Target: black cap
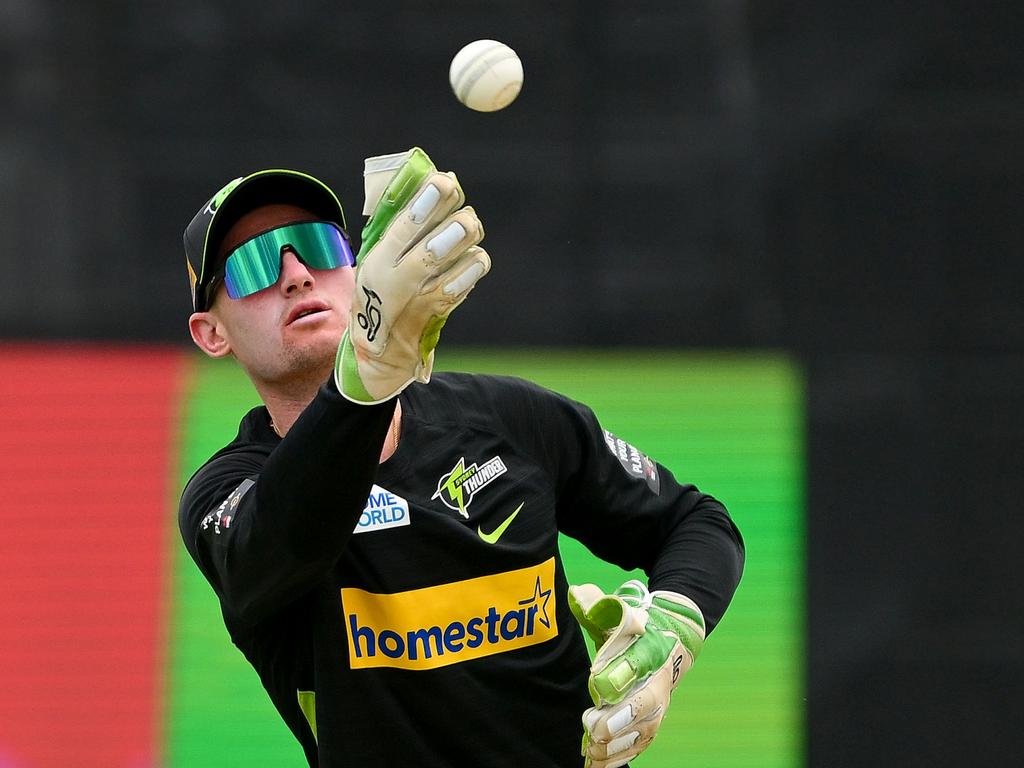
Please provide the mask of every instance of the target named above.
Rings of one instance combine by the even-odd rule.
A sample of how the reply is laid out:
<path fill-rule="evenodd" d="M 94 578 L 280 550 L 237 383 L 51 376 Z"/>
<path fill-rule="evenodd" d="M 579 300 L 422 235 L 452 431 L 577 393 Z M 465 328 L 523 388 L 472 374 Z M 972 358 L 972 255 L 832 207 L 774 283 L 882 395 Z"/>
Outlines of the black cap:
<path fill-rule="evenodd" d="M 230 228 L 240 217 L 257 207 L 268 204 L 290 204 L 307 209 L 321 220 L 336 223 L 345 233 L 346 227 L 343 209 L 337 197 L 327 185 L 312 176 L 297 171 L 278 169 L 269 169 L 234 179 L 217 192 L 197 213 L 184 231 L 184 245 L 194 311 L 208 310 L 211 298 L 208 294 L 209 287 L 218 273 L 217 253 L 221 242 Z"/>

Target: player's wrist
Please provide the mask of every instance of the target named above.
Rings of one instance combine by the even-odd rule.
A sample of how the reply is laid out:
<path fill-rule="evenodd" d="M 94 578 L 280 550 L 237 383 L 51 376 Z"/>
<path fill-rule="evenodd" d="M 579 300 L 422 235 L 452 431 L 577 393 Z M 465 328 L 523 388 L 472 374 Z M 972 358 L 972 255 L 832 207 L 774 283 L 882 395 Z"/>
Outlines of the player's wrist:
<path fill-rule="evenodd" d="M 347 330 L 339 346 L 335 363 L 334 378 L 337 389 L 345 398 L 357 404 L 366 405 L 378 404 L 393 398 L 415 380 L 429 381 L 429 372 L 423 373 L 423 366 L 417 366 L 411 373 L 381 360 L 376 360 L 355 345 Z M 432 355 L 429 360 L 432 364 Z"/>

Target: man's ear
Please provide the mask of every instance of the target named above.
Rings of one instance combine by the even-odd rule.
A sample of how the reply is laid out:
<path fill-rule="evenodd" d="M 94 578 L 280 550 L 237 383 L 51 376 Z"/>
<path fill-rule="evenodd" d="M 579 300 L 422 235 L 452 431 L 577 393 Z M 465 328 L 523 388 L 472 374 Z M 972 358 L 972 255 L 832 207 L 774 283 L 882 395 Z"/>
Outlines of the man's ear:
<path fill-rule="evenodd" d="M 209 356 L 215 358 L 223 357 L 231 353 L 230 344 L 223 334 L 220 322 L 216 316 L 209 312 L 195 312 L 189 318 L 189 329 L 193 340 L 197 346 Z"/>

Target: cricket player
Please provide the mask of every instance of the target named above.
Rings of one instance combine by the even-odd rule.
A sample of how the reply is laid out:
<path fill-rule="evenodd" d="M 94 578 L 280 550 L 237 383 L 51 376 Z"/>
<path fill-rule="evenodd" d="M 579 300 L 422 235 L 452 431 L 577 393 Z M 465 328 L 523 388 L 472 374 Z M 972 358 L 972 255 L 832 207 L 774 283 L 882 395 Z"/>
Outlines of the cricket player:
<path fill-rule="evenodd" d="M 491 267 L 480 222 L 454 174 L 438 172 L 422 149 L 367 160 L 365 226 L 354 258 L 340 201 L 322 181 L 296 171 L 264 170 L 230 182 L 199 210 L 184 234 L 195 309 L 188 323 L 193 341 L 210 357 L 235 357 L 265 403 L 242 417 L 237 436 L 196 471 L 180 498 L 179 526 L 186 548 L 219 597 L 226 626 L 313 766 L 482 766 L 615 768 L 635 758 L 654 738 L 676 687 L 729 604 L 743 569 L 743 541 L 723 506 L 600 425 L 590 408 L 520 379 L 450 373 L 430 375 L 443 324 Z M 607 594 L 594 585 L 568 586 L 559 554 L 558 532 L 577 538 L 599 558 L 648 575 Z M 592 635 L 599 650 L 591 665 L 582 632 Z"/>

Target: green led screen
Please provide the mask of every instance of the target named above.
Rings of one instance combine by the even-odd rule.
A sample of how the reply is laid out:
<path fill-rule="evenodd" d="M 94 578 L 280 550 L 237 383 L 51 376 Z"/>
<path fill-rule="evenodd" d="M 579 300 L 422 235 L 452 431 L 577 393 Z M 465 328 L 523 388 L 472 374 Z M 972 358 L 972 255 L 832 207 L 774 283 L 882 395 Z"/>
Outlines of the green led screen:
<path fill-rule="evenodd" d="M 700 659 L 675 692 L 672 707 L 655 743 L 634 764 L 640 768 L 756 766 L 763 768 L 803 765 L 804 576 L 803 469 L 803 400 L 800 373 L 785 357 L 764 355 L 649 352 L 630 354 L 586 352 L 449 350 L 439 353 L 437 368 L 518 375 L 591 405 L 605 428 L 640 448 L 684 479 L 725 502 L 747 543 L 746 570 L 731 608 L 708 642 Z M 187 556 L 175 530 L 172 537 L 172 602 L 170 608 L 164 736 L 164 765 L 175 768 L 235 765 L 284 767 L 305 765 L 300 749 L 274 711 L 254 672 L 230 643 L 211 589 Z M 256 393 L 233 363 L 197 358 L 188 375 L 180 441 L 179 488 L 202 461 L 234 436 L 241 415 L 257 401 Z M 597 560 L 575 542 L 563 536 L 562 549 L 570 582 L 591 581 L 611 590 L 628 576 L 621 570 Z"/>

